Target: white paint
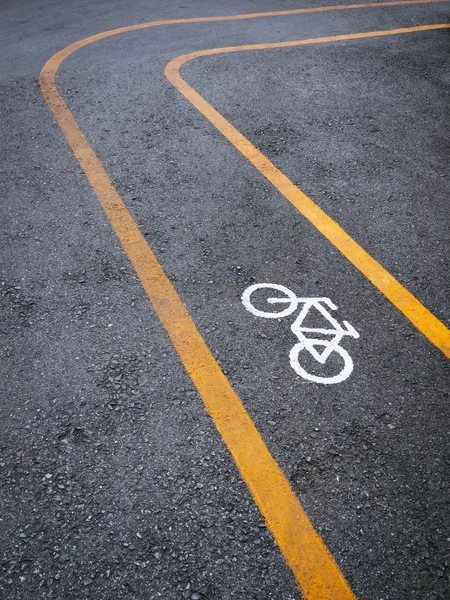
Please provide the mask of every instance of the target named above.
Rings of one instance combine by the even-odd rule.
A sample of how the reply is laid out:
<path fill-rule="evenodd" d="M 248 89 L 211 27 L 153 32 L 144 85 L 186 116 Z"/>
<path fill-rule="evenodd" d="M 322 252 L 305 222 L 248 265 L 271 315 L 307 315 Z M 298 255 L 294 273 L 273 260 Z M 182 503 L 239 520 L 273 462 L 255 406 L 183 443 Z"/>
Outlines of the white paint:
<path fill-rule="evenodd" d="M 288 316 L 294 312 L 298 305 L 298 300 L 295 294 L 290 290 L 282 285 L 261 283 L 249 286 L 244 292 L 242 297 L 242 301 L 247 310 L 249 310 L 254 315 L 266 318 L 280 318 Z M 270 298 L 266 301 L 270 304 L 280 304 L 289 303 L 290 305 L 284 310 L 277 312 L 272 311 L 268 312 L 259 310 L 254 307 L 251 302 L 251 296 L 254 291 L 265 288 L 276 290 L 282 292 L 286 295 L 286 298 Z"/>
<path fill-rule="evenodd" d="M 328 298 L 299 298 L 290 290 L 284 286 L 276 284 L 260 283 L 249 286 L 242 295 L 242 301 L 246 309 L 256 316 L 271 319 L 287 317 L 295 312 L 298 307 L 302 305 L 299 313 L 291 327 L 292 331 L 299 341 L 290 351 L 290 363 L 295 372 L 303 378 L 320 384 L 333 384 L 341 382 L 347 379 L 353 371 L 353 361 L 347 351 L 339 345 L 344 335 L 359 339 L 359 334 L 347 321 L 343 321 L 342 325 L 330 314 L 329 310 L 337 310 L 337 306 Z M 308 373 L 301 365 L 301 353 L 305 349 L 318 363 L 324 364 L 333 352 L 339 355 L 343 364 L 341 371 L 334 376 L 322 377 Z M 268 305 L 289 305 L 281 310 L 260 310 L 253 305 L 251 298 L 253 293 L 262 289 L 281 292 L 284 296 L 269 297 L 266 301 Z M 317 310 L 333 328 L 308 328 L 301 325 L 312 308 Z M 307 337 L 312 334 L 332 337 L 323 338 Z"/>

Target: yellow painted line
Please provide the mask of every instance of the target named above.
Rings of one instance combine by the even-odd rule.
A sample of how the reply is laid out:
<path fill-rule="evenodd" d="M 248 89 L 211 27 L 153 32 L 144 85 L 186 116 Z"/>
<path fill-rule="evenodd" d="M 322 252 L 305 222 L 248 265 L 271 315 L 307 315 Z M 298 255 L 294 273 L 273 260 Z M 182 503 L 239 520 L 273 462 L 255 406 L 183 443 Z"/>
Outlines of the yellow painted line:
<path fill-rule="evenodd" d="M 250 490 L 307 600 L 355 600 L 354 596 L 334 559 L 315 530 L 281 470 L 267 448 L 253 422 L 205 343 L 186 309 L 106 173 L 99 159 L 84 137 L 76 122 L 59 93 L 47 71 L 41 80 L 42 91 L 109 219 L 142 284 L 197 390 L 223 439 L 231 452 L 243 478 Z"/>
<path fill-rule="evenodd" d="M 378 2 L 335 5 L 278 11 L 222 16 L 195 18 L 186 18 L 156 21 L 132 25 L 105 31 L 83 39 L 71 44 L 50 58 L 42 70 L 41 77 L 56 71 L 63 60 L 75 51 L 80 48 L 105 38 L 125 33 L 157 26 L 196 23 L 202 23 L 218 21 L 230 21 L 260 18 L 306 14 L 342 10 L 348 10 L 372 8 L 376 8 L 422 4 L 434 4 L 438 3 L 449 2 L 450 0 L 395 0 L 390 2 Z"/>
<path fill-rule="evenodd" d="M 308 39 L 264 44 L 256 44 L 204 50 L 183 55 L 170 61 L 166 67 L 165 73 L 170 82 L 248 159 L 292 204 L 305 217 L 363 274 L 384 294 L 386 298 L 406 316 L 412 324 L 448 357 L 450 357 L 450 330 L 439 320 L 384 268 L 371 256 L 316 204 L 307 196 L 261 152 L 182 78 L 179 71 L 182 65 L 193 59 L 216 54 L 290 47 L 314 44 L 335 42 L 450 28 L 448 23 L 405 28 Z"/>
<path fill-rule="evenodd" d="M 176 291 L 170 282 L 108 176 L 95 152 L 85 138 L 59 92 L 55 82 L 56 73 L 63 60 L 81 47 L 111 36 L 160 25 L 225 21 L 333 10 L 430 3 L 449 0 L 402 0 L 395 2 L 345 5 L 222 17 L 160 21 L 125 27 L 103 32 L 72 44 L 50 58 L 42 70 L 40 78 L 41 90 L 107 216 L 185 367 L 201 396 L 206 408 L 228 448 L 290 567 L 306 600 L 356 600 L 353 593 L 325 544 L 315 530 L 281 470 L 265 445 L 253 422 L 202 338 Z"/>

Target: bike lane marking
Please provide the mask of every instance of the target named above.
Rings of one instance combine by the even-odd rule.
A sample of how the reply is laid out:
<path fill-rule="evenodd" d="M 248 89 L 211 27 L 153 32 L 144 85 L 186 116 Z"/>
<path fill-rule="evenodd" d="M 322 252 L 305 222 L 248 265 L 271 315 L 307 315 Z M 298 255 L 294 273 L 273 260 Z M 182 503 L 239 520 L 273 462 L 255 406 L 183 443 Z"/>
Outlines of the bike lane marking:
<path fill-rule="evenodd" d="M 168 63 L 165 70 L 166 77 L 194 107 L 198 109 L 283 195 L 303 216 L 307 219 L 400 311 L 407 317 L 412 324 L 450 359 L 450 330 L 418 300 L 339 225 L 305 194 L 241 133 L 181 77 L 180 68 L 189 61 L 201 57 L 226 53 L 294 47 L 298 46 L 369 38 L 450 28 L 450 24 L 434 24 L 429 25 L 395 29 L 273 43 L 236 46 L 203 50 L 179 56 Z"/>
<path fill-rule="evenodd" d="M 86 139 L 59 92 L 55 82 L 56 73 L 62 62 L 79 48 L 111 36 L 160 25 L 224 21 L 348 9 L 445 2 L 450 0 L 399 0 L 394 2 L 342 5 L 242 15 L 158 21 L 119 28 L 97 34 L 71 44 L 50 58 L 41 70 L 40 83 L 42 92 L 108 218 L 158 315 L 217 428 L 234 459 L 239 470 L 294 576 L 305 598 L 309 600 L 355 600 L 354 595 L 333 557 L 313 526 L 283 473 L 264 443 L 256 427 L 198 331 L 193 321 L 105 171 L 101 162 Z"/>
<path fill-rule="evenodd" d="M 340 383 L 349 377 L 353 370 L 353 360 L 346 350 L 340 346 L 340 342 L 344 336 L 359 338 L 359 333 L 347 321 L 343 321 L 342 325 L 330 314 L 329 310 L 337 310 L 337 306 L 328 297 L 299 298 L 290 289 L 278 284 L 258 283 L 250 286 L 244 291 L 241 300 L 245 308 L 255 316 L 270 319 L 280 319 L 292 315 L 302 303 L 301 308 L 291 327 L 291 331 L 298 340 L 289 353 L 291 367 L 298 375 L 307 380 L 326 385 Z M 299 354 L 302 350 L 307 350 L 319 364 L 325 364 L 328 358 L 332 352 L 337 352 L 344 361 L 344 368 L 335 376 L 320 376 L 309 373 L 300 365 Z M 259 310 L 252 302 L 251 295 L 261 289 L 280 292 L 285 295 L 285 298 L 275 297 L 266 299 L 267 304 L 289 305 L 280 311 Z M 309 311 L 313 308 L 334 328 L 312 328 L 303 326 L 303 322 Z M 320 338 L 308 338 L 305 333 L 333 336 L 327 340 Z M 316 346 L 324 347 L 321 353 L 317 350 Z"/>

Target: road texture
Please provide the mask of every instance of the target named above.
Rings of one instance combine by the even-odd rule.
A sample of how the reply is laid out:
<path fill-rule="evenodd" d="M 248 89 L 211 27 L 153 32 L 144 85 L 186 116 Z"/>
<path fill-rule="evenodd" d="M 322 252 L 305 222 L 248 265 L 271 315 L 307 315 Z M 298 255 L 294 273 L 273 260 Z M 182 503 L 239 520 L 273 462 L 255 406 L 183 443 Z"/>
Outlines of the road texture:
<path fill-rule="evenodd" d="M 259 432 L 358 600 L 444 600 L 450 593 L 449 371 L 447 358 L 274 187 L 164 76 L 166 64 L 179 55 L 210 48 L 270 43 L 437 24 L 449 24 L 450 4 L 445 2 L 345 10 L 230 21 L 167 25 L 118 35 L 81 48 L 63 62 L 56 79 L 59 91 Z M 230 15 L 321 6 L 311 1 L 163 2 L 3 1 L 0 8 L 1 196 L 1 434 L 0 597 L 7 599 L 118 599 L 299 600 L 304 596 L 182 363 L 39 88 L 39 71 L 52 55 L 73 42 L 102 31 L 156 20 Z M 441 29 L 301 46 L 222 54 L 194 59 L 181 68 L 182 77 L 441 321 L 448 324 L 448 199 L 449 30 Z M 301 297 L 328 297 L 338 308 L 335 319 L 348 321 L 360 335 L 341 341 L 355 363 L 349 378 L 327 386 L 300 378 L 290 366 L 289 353 L 296 340 L 290 328 L 295 317 L 263 320 L 247 311 L 240 300 L 247 286 L 264 282 L 284 285 Z M 326 376 L 338 372 L 340 363 L 332 356 L 325 367 Z M 312 373 L 317 366 L 304 358 L 303 366 Z"/>

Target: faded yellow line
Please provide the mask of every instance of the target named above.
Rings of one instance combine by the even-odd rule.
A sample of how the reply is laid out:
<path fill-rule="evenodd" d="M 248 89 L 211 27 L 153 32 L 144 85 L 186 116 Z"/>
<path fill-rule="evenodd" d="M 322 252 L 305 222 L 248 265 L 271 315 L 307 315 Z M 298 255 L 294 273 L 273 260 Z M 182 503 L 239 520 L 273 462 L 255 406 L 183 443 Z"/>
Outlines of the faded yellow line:
<path fill-rule="evenodd" d="M 283 42 L 247 45 L 205 50 L 183 55 L 170 61 L 166 67 L 165 72 L 168 79 L 275 187 L 363 274 L 384 294 L 386 298 L 404 314 L 417 329 L 421 332 L 448 357 L 450 357 L 450 330 L 424 306 L 380 264 L 371 256 L 316 204 L 297 187 L 262 153 L 183 79 L 179 72 L 180 67 L 189 61 L 200 57 L 224 53 L 292 47 L 304 45 L 335 42 L 450 28 L 448 23 L 405 28 L 325 37 Z"/>
<path fill-rule="evenodd" d="M 403 0 L 395 2 L 345 5 L 222 17 L 160 21 L 136 25 L 103 32 L 72 44 L 50 58 L 42 70 L 40 78 L 41 89 L 74 154 L 92 186 L 157 313 L 216 426 L 229 449 L 241 473 L 289 565 L 306 600 L 356 600 L 354 595 L 336 563 L 320 537 L 316 532 L 285 477 L 268 450 L 254 424 L 199 333 L 176 291 L 168 279 L 105 171 L 97 155 L 88 143 L 59 92 L 55 82 L 56 73 L 63 60 L 81 47 L 111 36 L 160 25 L 222 21 L 335 10 L 429 3 L 430 0 Z"/>

